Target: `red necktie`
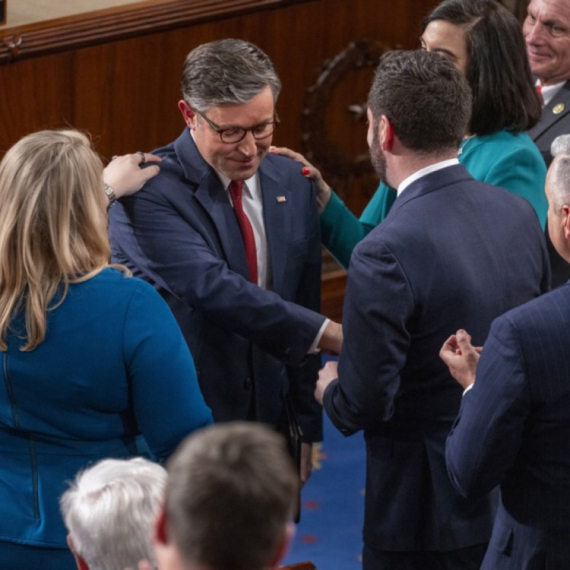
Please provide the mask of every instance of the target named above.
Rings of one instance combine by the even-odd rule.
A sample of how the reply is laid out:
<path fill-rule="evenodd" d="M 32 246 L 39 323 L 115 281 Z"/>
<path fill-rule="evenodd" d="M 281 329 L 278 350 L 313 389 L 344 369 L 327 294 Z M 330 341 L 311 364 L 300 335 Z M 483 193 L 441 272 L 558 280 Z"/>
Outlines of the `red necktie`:
<path fill-rule="evenodd" d="M 243 208 L 242 197 L 242 193 L 243 181 L 231 181 L 228 188 L 233 204 L 235 213 L 240 229 L 245 248 L 246 256 L 250 274 L 251 281 L 256 284 L 258 280 L 257 261 L 257 255 L 254 235 L 251 223 Z"/>
<path fill-rule="evenodd" d="M 542 86 L 539 84 L 538 83 L 535 87 L 537 93 L 539 97 L 541 104 L 541 106 L 544 106 L 544 99 L 542 93 Z"/>

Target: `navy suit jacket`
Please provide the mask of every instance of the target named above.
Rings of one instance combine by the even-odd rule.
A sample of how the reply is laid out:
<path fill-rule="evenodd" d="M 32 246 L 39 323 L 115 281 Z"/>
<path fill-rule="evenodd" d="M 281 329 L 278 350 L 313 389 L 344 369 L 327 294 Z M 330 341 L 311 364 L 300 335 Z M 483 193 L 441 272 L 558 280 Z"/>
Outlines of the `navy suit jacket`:
<path fill-rule="evenodd" d="M 500 483 L 501 498 L 490 544 L 482 568 L 489 570 L 509 569 L 516 570 L 544 569 L 566 570 L 570 565 L 570 337 L 568 330 L 570 319 L 570 284 L 560 288 L 506 314 L 494 322 L 479 362 L 475 385 L 463 398 L 460 414 L 447 441 L 446 452 L 449 474 L 454 485 L 464 496 L 475 496 L 487 493 Z"/>
<path fill-rule="evenodd" d="M 570 134 L 570 80 L 568 80 L 547 105 L 543 107 L 540 121 L 528 133 L 538 147 L 548 168 L 553 159 L 550 151 L 551 145 L 555 138 L 564 134 Z M 570 277 L 570 266 L 557 252 L 551 242 L 547 230 L 546 237 L 552 273 L 552 286 L 557 287 L 567 282 Z M 563 110 L 555 113 L 554 108 Z"/>
<path fill-rule="evenodd" d="M 397 198 L 387 218 L 356 247 L 350 262 L 343 320 L 345 340 L 339 363 L 339 378 L 325 390 L 324 406 L 334 424 L 347 435 L 364 428 L 368 454 L 364 541 L 369 547 L 392 551 L 448 551 L 482 543 L 489 539 L 492 524 L 489 499 L 467 500 L 452 488 L 445 466 L 445 440 L 459 409 L 462 391 L 437 355 L 445 339 L 459 328 L 468 328 L 475 343 L 483 343 L 494 317 L 539 295 L 548 288 L 549 271 L 543 233 L 530 203 L 506 191 L 474 180 L 461 164 L 431 173 L 414 182 Z"/>
<path fill-rule="evenodd" d="M 285 393 L 290 392 L 306 441 L 315 441 L 322 437 L 322 414 L 312 396 L 320 357 L 306 355 L 325 318 L 319 315 L 321 258 L 317 208 L 313 190 L 294 161 L 271 155 L 262 160 L 259 173 L 273 290 L 266 291 L 251 283 L 242 238 L 231 203 L 216 173 L 202 158 L 189 132 L 187 128 L 172 144 L 153 152 L 163 158 L 160 174 L 148 182 L 140 192 L 123 200 L 110 210 L 110 230 L 114 262 L 125 264 L 137 275 L 151 282 L 164 297 L 174 314 L 195 360 L 200 386 L 217 422 L 251 417 L 250 404 L 254 402 L 256 419 L 276 425 L 281 421 Z"/>
<path fill-rule="evenodd" d="M 549 166 L 553 159 L 550 151 L 551 145 L 555 138 L 564 134 L 570 134 L 570 80 L 565 83 L 548 104 L 543 107 L 540 122 L 527 132 L 538 147 L 544 159 L 547 166 Z M 554 112 L 554 109 L 558 110 L 563 109 L 559 112 Z"/>

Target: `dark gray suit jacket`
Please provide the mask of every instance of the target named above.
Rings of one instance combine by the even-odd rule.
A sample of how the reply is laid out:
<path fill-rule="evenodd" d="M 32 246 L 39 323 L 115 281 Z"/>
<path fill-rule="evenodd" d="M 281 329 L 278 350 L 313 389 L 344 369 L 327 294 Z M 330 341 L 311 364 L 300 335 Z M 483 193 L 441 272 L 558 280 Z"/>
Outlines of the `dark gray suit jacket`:
<path fill-rule="evenodd" d="M 538 147 L 548 168 L 553 159 L 550 151 L 551 145 L 555 138 L 564 134 L 570 134 L 570 79 L 564 85 L 548 104 L 543 108 L 541 119 L 537 125 L 527 132 Z M 547 244 L 551 266 L 552 276 L 552 287 L 557 287 L 567 282 L 570 277 L 570 266 L 557 253 L 550 240 L 547 231 Z M 561 112 L 553 112 L 561 108 Z"/>

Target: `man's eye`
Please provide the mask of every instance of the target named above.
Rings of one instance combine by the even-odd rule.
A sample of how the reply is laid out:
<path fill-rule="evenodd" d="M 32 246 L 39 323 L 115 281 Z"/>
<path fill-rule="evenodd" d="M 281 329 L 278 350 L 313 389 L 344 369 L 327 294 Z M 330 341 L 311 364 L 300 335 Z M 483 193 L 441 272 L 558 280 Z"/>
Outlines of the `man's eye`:
<path fill-rule="evenodd" d="M 262 134 L 268 130 L 269 123 L 263 123 L 253 128 L 253 131 L 255 135 L 257 135 Z"/>
<path fill-rule="evenodd" d="M 223 132 L 224 136 L 231 137 L 233 137 L 241 133 L 241 129 L 237 128 L 227 128 L 229 129 L 224 129 Z"/>

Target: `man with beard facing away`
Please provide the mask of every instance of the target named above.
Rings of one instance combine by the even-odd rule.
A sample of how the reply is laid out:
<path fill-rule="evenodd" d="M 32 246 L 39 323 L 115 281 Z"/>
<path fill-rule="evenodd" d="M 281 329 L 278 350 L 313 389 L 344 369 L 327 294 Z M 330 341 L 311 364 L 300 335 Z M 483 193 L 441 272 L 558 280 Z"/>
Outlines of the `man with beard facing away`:
<path fill-rule="evenodd" d="M 468 328 L 477 344 L 484 344 L 492 320 L 507 310 L 539 296 L 549 285 L 549 268 L 543 233 L 530 203 L 506 191 L 474 180 L 456 158 L 469 119 L 470 91 L 465 79 L 453 65 L 434 52 L 390 52 L 381 59 L 368 101 L 368 139 L 372 160 L 380 178 L 399 192 L 389 216 L 357 246 L 351 258 L 344 309 L 343 328 L 345 342 L 338 364 L 330 363 L 321 371 L 316 393 L 336 427 L 347 436 L 364 428 L 367 447 L 367 475 L 363 569 L 478 569 L 491 533 L 492 511 L 490 497 L 468 500 L 454 490 L 446 473 L 445 440 L 459 409 L 462 391 L 438 356 L 440 345 L 458 328 Z"/>

